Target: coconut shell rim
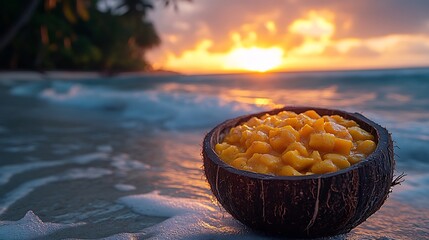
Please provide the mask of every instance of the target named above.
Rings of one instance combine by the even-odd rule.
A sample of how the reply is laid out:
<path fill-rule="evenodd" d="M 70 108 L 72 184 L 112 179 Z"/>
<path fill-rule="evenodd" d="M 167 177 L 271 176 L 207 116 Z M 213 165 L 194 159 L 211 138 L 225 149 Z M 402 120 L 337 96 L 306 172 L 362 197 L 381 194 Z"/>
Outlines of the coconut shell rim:
<path fill-rule="evenodd" d="M 238 116 L 238 117 L 226 120 L 216 126 L 204 137 L 203 144 L 203 151 L 211 161 L 231 173 L 261 180 L 276 180 L 297 181 L 319 179 L 330 178 L 357 169 L 380 159 L 377 158 L 377 153 L 381 153 L 389 148 L 389 142 L 388 138 L 389 134 L 387 130 L 368 118 L 357 112 L 353 113 L 341 110 L 335 109 L 304 106 L 285 106 L 283 107 L 274 109 L 245 115 Z M 283 111 L 291 111 L 301 113 L 309 110 L 314 110 L 318 113 L 321 111 L 326 111 L 331 112 L 331 114 L 343 115 L 347 116 L 346 119 L 353 120 L 357 120 L 361 128 L 360 121 L 365 123 L 375 130 L 375 139 L 377 142 L 377 146 L 374 152 L 358 163 L 344 169 L 339 170 L 335 172 L 322 174 L 317 174 L 298 176 L 283 176 L 271 175 L 247 171 L 238 169 L 231 166 L 222 160 L 213 149 L 211 142 L 214 132 L 223 127 L 228 123 L 236 121 L 235 127 L 236 126 L 256 115 L 258 117 L 268 113 L 271 114 Z"/>

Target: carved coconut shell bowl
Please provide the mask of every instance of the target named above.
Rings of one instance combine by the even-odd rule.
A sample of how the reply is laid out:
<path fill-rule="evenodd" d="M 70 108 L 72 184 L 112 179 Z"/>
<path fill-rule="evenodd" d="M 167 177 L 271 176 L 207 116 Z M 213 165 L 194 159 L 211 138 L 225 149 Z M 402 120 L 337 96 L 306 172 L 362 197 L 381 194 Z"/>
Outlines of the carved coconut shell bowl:
<path fill-rule="evenodd" d="M 286 107 L 280 109 L 243 116 L 225 121 L 214 128 L 205 136 L 202 151 L 205 175 L 210 185 L 211 190 L 223 208 L 239 221 L 255 230 L 292 237 L 316 237 L 329 236 L 346 233 L 364 221 L 381 207 L 390 192 L 395 164 L 391 137 L 387 130 L 360 114 L 330 109 L 302 107 Z M 224 135 L 232 128 L 248 120 L 252 117 L 260 117 L 267 113 L 276 114 L 282 111 L 292 111 L 296 113 L 301 113 L 311 109 L 315 110 L 319 115 L 339 115 L 347 119 L 353 120 L 358 123 L 360 127 L 374 135 L 377 146 L 374 152 L 358 163 L 347 168 L 333 173 L 298 176 L 274 176 L 239 170 L 227 164 L 219 158 L 214 149 L 215 145 L 223 140 Z"/>

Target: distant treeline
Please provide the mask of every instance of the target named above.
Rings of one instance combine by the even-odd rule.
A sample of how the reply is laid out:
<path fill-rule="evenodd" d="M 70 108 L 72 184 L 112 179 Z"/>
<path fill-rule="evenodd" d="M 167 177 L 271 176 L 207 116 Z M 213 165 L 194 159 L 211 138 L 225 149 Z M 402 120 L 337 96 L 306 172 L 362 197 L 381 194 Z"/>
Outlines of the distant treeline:
<path fill-rule="evenodd" d="M 150 70 L 150 65 L 144 58 L 145 51 L 162 43 L 152 23 L 147 20 L 147 11 L 153 8 L 151 0 L 29 0 L 27 1 L 0 1 L 0 69 L 17 70 L 21 69 L 42 70 L 62 69 L 73 70 L 120 71 L 141 70 Z M 164 5 L 176 4 L 175 0 L 163 0 Z"/>

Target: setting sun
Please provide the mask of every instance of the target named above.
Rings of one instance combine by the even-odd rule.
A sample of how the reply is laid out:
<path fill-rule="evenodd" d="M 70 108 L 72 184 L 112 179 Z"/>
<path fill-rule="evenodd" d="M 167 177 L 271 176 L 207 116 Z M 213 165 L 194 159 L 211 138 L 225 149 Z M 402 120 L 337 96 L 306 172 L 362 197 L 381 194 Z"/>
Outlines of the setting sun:
<path fill-rule="evenodd" d="M 248 72 L 326 70 L 373 68 L 388 68 L 406 66 L 427 66 L 429 47 L 429 34 L 424 34 L 429 28 L 427 21 L 422 17 L 428 14 L 410 15 L 406 24 L 395 15 L 381 10 L 373 16 L 368 16 L 361 1 L 346 3 L 332 2 L 330 6 L 298 1 L 270 1 L 270 5 L 264 2 L 256 4 L 244 4 L 240 1 L 227 1 L 228 11 L 222 19 L 212 12 L 214 5 L 220 9 L 222 5 L 209 2 L 202 4 L 190 4 L 185 7 L 186 14 L 160 11 L 153 15 L 161 31 L 163 43 L 161 47 L 147 52 L 146 56 L 155 69 L 164 69 L 189 74 L 232 73 Z M 418 26 L 412 17 L 422 18 Z M 388 14 L 391 18 L 382 18 L 383 14 Z"/>
<path fill-rule="evenodd" d="M 278 66 L 282 63 L 283 50 L 280 48 L 276 48 L 276 47 L 264 49 L 264 48 L 253 47 L 251 48 L 237 48 L 230 52 L 226 58 L 225 68 L 233 69 L 248 70 L 248 71 L 265 72 L 271 70 Z"/>

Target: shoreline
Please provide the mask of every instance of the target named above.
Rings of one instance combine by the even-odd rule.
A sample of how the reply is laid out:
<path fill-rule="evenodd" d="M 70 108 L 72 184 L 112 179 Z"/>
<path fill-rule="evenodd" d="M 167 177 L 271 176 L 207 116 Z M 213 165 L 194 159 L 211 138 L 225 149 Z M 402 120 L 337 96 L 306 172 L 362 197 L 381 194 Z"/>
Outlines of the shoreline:
<path fill-rule="evenodd" d="M 158 70 L 147 72 L 142 71 L 138 72 L 116 72 L 108 73 L 110 72 L 92 71 L 78 71 L 58 70 L 48 71 L 22 70 L 23 71 L 18 70 L 16 71 L 0 71 L 0 80 L 8 79 L 17 80 L 45 80 L 49 79 L 72 80 L 99 79 L 102 78 L 121 78 L 144 77 L 173 76 L 178 76 L 183 74 L 177 72 L 162 70 Z"/>
<path fill-rule="evenodd" d="M 18 70 L 14 71 L 4 70 L 0 70 L 0 81 L 5 79 L 12 80 L 48 80 L 52 79 L 59 80 L 81 80 L 107 78 L 124 78 L 147 77 L 179 76 L 216 76 L 239 75 L 260 75 L 283 74 L 308 74 L 331 73 L 344 73 L 367 72 L 390 71 L 408 71 L 410 70 L 425 71 L 429 70 L 429 66 L 419 66 L 415 67 L 386 68 L 350 69 L 325 70 L 287 71 L 277 71 L 261 73 L 257 72 L 243 72 L 196 74 L 188 74 L 161 69 L 152 71 L 135 71 L 125 72 L 87 71 L 61 70 L 44 71 L 28 70 Z"/>

